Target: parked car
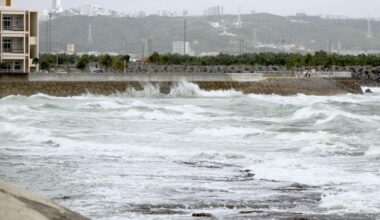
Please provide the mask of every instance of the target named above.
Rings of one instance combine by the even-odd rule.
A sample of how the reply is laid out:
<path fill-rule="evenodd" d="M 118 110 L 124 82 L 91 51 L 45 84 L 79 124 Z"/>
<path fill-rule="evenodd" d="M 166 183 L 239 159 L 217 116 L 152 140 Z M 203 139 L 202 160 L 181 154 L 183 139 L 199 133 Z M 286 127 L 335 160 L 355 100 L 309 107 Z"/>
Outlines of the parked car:
<path fill-rule="evenodd" d="M 93 69 L 92 71 L 91 69 L 91 74 L 101 74 L 105 72 L 101 69 Z"/>

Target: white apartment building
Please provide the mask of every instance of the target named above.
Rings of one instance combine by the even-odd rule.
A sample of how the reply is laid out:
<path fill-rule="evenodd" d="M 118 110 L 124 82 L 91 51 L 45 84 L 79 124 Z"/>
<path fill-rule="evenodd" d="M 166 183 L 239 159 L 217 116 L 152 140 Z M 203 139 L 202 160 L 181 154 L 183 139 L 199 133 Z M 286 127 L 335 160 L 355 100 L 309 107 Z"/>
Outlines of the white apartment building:
<path fill-rule="evenodd" d="M 90 2 L 86 1 L 86 2 L 82 4 L 80 10 L 80 14 L 86 16 L 93 16 L 93 6 Z"/>
<path fill-rule="evenodd" d="M 0 52 L 0 59 L 1 65 L 0 72 L 23 73 L 28 73 L 38 71 L 38 65 L 32 61 L 39 56 L 38 33 L 39 33 L 38 20 L 38 13 L 35 11 L 22 10 L 18 9 L 14 6 L 14 0 L 3 0 L 2 4 L 0 7 L 0 39 L 1 43 Z"/>
<path fill-rule="evenodd" d="M 61 0 L 53 0 L 52 3 L 52 11 L 55 13 L 59 13 L 57 14 L 62 13 L 63 13 L 64 10 L 63 9 L 61 2 Z"/>
<path fill-rule="evenodd" d="M 205 10 L 204 13 L 205 16 L 218 16 L 223 15 L 224 11 L 224 10 L 223 6 L 214 6 L 216 7 L 211 7 Z"/>
<path fill-rule="evenodd" d="M 193 52 L 191 48 L 191 44 L 190 42 L 186 42 L 186 43 L 182 41 L 176 41 L 172 43 L 172 52 L 173 54 L 188 55 L 193 56 L 195 55 L 194 50 Z"/>

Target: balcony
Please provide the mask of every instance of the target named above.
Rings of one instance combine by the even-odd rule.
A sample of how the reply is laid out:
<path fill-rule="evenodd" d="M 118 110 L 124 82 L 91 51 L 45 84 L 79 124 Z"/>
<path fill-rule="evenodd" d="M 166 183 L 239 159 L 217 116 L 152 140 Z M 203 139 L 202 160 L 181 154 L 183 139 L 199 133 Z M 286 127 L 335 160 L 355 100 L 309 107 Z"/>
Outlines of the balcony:
<path fill-rule="evenodd" d="M 22 48 L 3 48 L 3 53 L 11 53 L 22 54 L 24 53 L 24 49 Z"/>
<path fill-rule="evenodd" d="M 3 30 L 6 31 L 24 31 L 24 27 L 22 26 L 3 26 Z"/>
<path fill-rule="evenodd" d="M 2 28 L 3 26 L 3 31 L 12 31 L 19 32 L 24 31 L 24 17 L 22 16 L 18 16 L 4 15 L 3 17 Z"/>
<path fill-rule="evenodd" d="M 0 69 L 0 73 L 25 73 L 25 70 L 21 69 Z"/>
<path fill-rule="evenodd" d="M 23 54 L 24 52 L 23 39 L 21 38 L 3 38 L 2 45 L 2 52 L 4 53 L 19 54 Z"/>

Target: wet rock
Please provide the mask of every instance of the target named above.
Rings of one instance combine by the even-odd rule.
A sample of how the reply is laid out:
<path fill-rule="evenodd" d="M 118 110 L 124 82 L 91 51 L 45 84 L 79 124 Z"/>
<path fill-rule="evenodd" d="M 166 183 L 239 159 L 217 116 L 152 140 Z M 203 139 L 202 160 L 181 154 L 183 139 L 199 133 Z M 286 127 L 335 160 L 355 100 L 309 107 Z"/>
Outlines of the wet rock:
<path fill-rule="evenodd" d="M 209 213 L 193 213 L 192 216 L 195 217 L 205 217 L 209 218 L 213 217 L 213 215 Z"/>
<path fill-rule="evenodd" d="M 373 93 L 371 89 L 367 89 L 366 88 L 365 93 Z"/>
<path fill-rule="evenodd" d="M 238 213 L 243 214 L 249 214 L 258 213 L 262 213 L 265 211 L 259 210 L 248 210 L 246 211 L 241 211 Z"/>

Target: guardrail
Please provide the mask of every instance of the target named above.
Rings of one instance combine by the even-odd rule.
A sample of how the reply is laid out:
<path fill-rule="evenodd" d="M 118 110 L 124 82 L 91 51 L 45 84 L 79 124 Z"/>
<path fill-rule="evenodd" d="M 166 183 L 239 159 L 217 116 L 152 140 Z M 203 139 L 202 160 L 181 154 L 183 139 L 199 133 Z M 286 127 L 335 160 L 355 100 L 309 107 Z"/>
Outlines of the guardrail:
<path fill-rule="evenodd" d="M 209 74 L 205 73 L 193 74 L 195 73 L 189 74 L 188 73 L 182 74 L 161 73 L 149 74 L 85 74 L 48 74 L 37 73 L 29 75 L 29 81 L 121 81 L 142 82 L 146 81 L 151 82 L 161 82 L 184 81 L 189 81 L 193 82 L 200 81 L 255 81 L 262 80 L 263 78 L 262 74 Z"/>
<path fill-rule="evenodd" d="M 66 74 L 34 73 L 29 75 L 29 81 L 68 81 L 72 82 L 79 81 L 119 81 L 142 82 L 146 81 L 149 82 L 165 82 L 188 81 L 193 82 L 202 81 L 209 82 L 213 81 L 217 82 L 226 81 L 250 82 L 263 80 L 267 78 L 303 78 L 307 77 L 318 78 L 351 78 L 351 72 L 323 72 L 313 73 L 309 76 L 302 72 L 293 72 L 293 74 L 277 72 L 266 72 L 264 73 L 189 73 L 155 73 L 151 74 L 147 73 L 119 74 L 110 74 L 106 73 L 102 74 Z"/>

